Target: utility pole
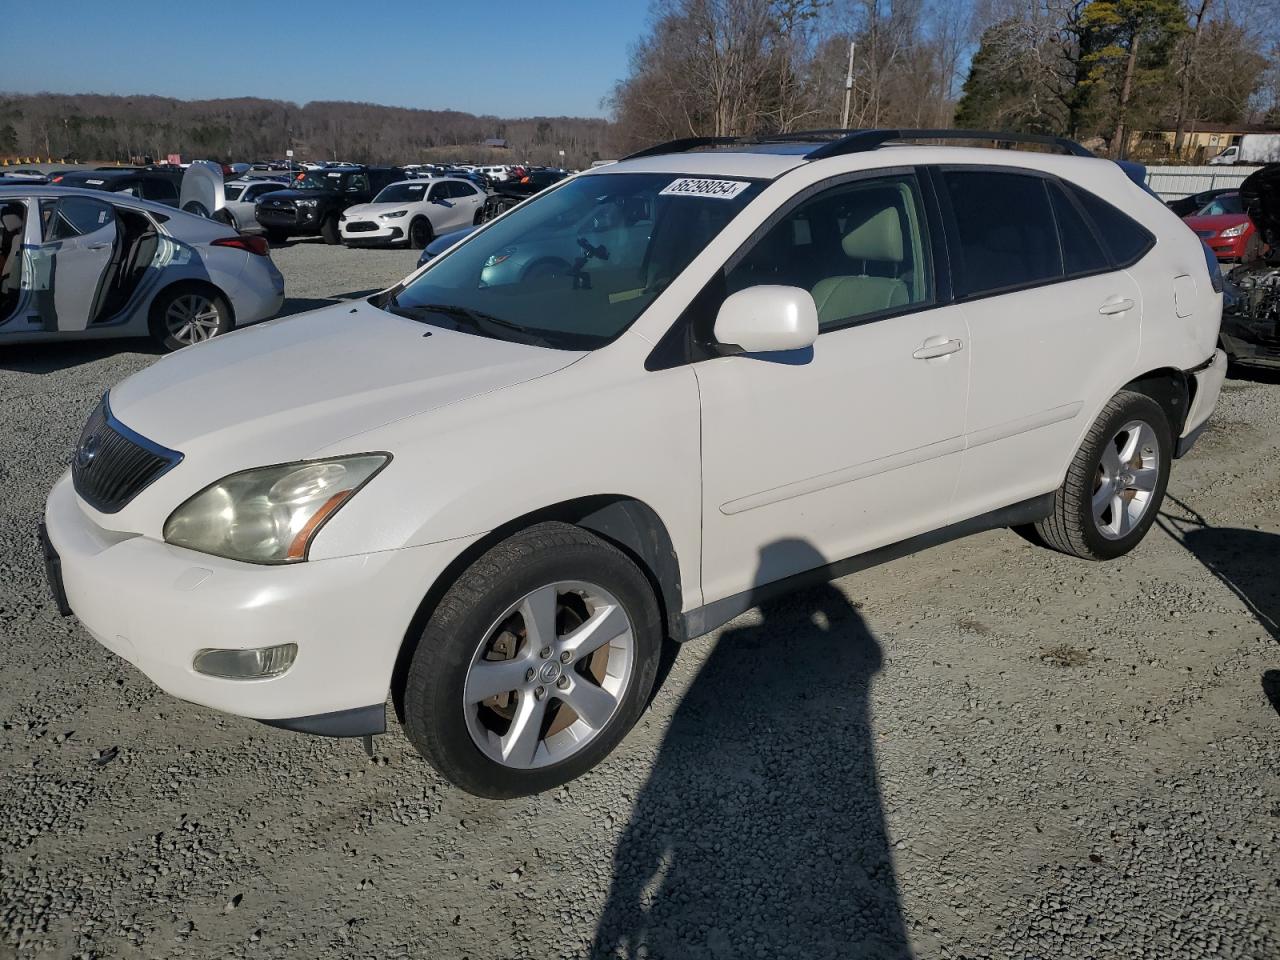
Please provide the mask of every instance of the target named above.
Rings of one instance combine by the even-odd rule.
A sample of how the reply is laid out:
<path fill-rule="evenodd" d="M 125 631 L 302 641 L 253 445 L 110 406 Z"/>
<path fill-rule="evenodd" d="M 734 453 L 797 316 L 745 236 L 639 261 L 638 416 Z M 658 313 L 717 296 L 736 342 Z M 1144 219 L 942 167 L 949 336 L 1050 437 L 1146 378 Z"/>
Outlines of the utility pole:
<path fill-rule="evenodd" d="M 851 41 L 850 46 L 845 87 L 844 102 L 841 123 L 841 129 L 847 129 L 848 127 L 853 85 L 853 66 L 856 43 Z"/>

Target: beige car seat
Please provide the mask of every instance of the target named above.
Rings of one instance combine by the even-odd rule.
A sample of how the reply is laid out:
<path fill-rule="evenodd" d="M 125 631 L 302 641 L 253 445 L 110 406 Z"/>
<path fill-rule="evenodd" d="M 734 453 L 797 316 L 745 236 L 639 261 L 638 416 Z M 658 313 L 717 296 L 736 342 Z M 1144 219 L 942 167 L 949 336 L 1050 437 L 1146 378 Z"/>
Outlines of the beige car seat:
<path fill-rule="evenodd" d="M 848 259 L 860 263 L 862 272 L 858 274 L 823 278 L 811 290 L 818 309 L 819 324 L 824 325 L 849 317 L 872 313 L 908 303 L 910 299 L 910 291 L 907 284 L 896 276 L 901 273 L 904 257 L 904 241 L 899 212 L 895 207 L 887 207 L 874 214 L 847 233 L 842 240 L 842 249 Z M 866 272 L 868 261 L 889 264 L 891 276 L 871 276 Z"/>
<path fill-rule="evenodd" d="M 19 268 L 21 263 L 22 231 L 24 223 L 24 217 L 19 209 L 11 205 L 4 208 L 0 215 L 0 294 L 7 294 L 19 285 L 21 272 Z"/>

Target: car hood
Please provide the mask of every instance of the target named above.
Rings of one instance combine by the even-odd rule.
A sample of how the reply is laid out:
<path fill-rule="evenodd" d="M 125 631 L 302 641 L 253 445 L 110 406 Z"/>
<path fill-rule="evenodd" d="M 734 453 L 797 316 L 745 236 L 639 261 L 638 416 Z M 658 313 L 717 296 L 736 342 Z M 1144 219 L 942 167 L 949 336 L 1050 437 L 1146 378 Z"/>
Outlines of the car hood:
<path fill-rule="evenodd" d="M 549 374 L 574 362 L 583 354 L 503 341 L 424 324 L 385 312 L 364 301 L 350 301 L 248 328 L 172 354 L 111 389 L 111 412 L 124 425 L 151 440 L 183 453 L 188 461 L 205 461 L 218 476 L 247 467 L 303 459 L 376 427 Z"/>
<path fill-rule="evenodd" d="M 1248 177 L 1240 187 L 1241 198 L 1246 210 L 1265 241 L 1272 249 L 1272 259 L 1280 254 L 1280 164 L 1268 164 Z"/>
<path fill-rule="evenodd" d="M 358 217 L 371 217 L 379 214 L 408 208 L 412 205 L 413 201 L 403 202 L 363 203 L 346 208 L 344 214 L 347 219 Z"/>
<path fill-rule="evenodd" d="M 1216 233 L 1229 227 L 1235 226 L 1250 219 L 1245 214 L 1220 214 L 1218 215 L 1194 216 L 1184 218 L 1184 222 L 1194 230 L 1211 230 Z"/>

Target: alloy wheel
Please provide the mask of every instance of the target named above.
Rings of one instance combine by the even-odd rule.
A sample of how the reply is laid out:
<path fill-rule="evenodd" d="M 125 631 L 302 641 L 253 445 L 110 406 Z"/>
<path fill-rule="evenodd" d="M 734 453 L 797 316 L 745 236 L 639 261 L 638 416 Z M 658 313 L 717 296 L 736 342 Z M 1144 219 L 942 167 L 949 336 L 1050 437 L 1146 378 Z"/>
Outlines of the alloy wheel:
<path fill-rule="evenodd" d="M 635 630 L 625 609 L 613 595 L 596 584 L 580 581 L 562 581 L 534 589 L 508 608 L 488 630 L 473 655 L 464 683 L 463 704 L 469 733 L 477 747 L 492 760 L 509 768 L 530 769 L 560 762 L 577 753 L 609 724 L 617 713 L 636 666 Z"/>
<path fill-rule="evenodd" d="M 1151 505 L 1159 478 L 1160 451 L 1158 438 L 1154 429 L 1144 421 L 1134 420 L 1123 425 L 1105 446 L 1097 470 L 1092 498 L 1092 513 L 1099 532 L 1107 539 L 1118 540 L 1128 535 L 1139 523 Z"/>
<path fill-rule="evenodd" d="M 164 319 L 167 332 L 175 340 L 183 344 L 188 345 L 210 339 L 218 333 L 221 325 L 221 316 L 216 305 L 210 298 L 198 293 L 186 293 L 175 298 L 166 311 Z"/>

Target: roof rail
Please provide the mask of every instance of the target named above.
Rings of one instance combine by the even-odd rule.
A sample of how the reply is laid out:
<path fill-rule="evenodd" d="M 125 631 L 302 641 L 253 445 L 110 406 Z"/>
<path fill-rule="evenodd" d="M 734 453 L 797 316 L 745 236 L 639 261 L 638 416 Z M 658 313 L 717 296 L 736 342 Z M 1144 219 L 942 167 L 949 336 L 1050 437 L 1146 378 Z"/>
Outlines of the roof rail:
<path fill-rule="evenodd" d="M 1064 137 L 1040 134 L 962 129 L 905 129 L 824 129 L 772 134 L 756 137 L 692 137 L 676 139 L 649 147 L 622 158 L 629 160 L 665 154 L 686 152 L 703 147 L 736 144 L 794 142 L 823 139 L 829 141 L 804 155 L 804 159 L 813 160 L 874 150 L 887 143 L 912 140 L 982 140 L 1000 143 L 1032 143 L 1055 147 L 1067 154 L 1084 157 L 1095 157 L 1093 153 L 1079 143 Z"/>
<path fill-rule="evenodd" d="M 692 137 L 675 139 L 649 147 L 623 157 L 624 161 L 665 154 L 686 152 L 705 146 L 725 145 L 738 142 L 740 138 L 731 136 L 725 137 Z"/>
<path fill-rule="evenodd" d="M 1072 156 L 1095 157 L 1093 153 L 1075 141 L 1062 137 L 1038 134 L 960 129 L 868 129 L 847 131 L 847 135 L 823 145 L 805 155 L 805 159 L 813 160 L 873 150 L 889 142 L 909 140 L 949 139 L 954 140 L 987 140 L 1003 143 L 1033 143 L 1055 147 Z M 787 137 L 803 139 L 804 134 L 795 134 Z M 814 131 L 828 135 L 832 131 Z"/>

